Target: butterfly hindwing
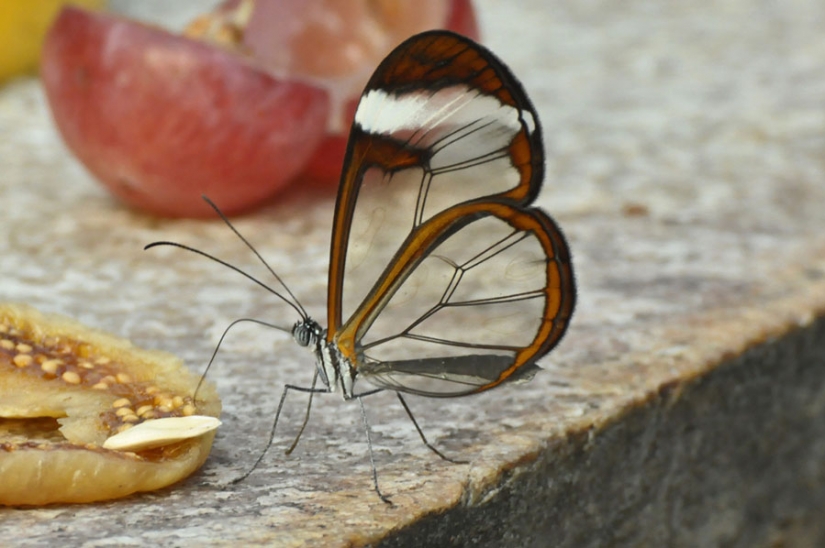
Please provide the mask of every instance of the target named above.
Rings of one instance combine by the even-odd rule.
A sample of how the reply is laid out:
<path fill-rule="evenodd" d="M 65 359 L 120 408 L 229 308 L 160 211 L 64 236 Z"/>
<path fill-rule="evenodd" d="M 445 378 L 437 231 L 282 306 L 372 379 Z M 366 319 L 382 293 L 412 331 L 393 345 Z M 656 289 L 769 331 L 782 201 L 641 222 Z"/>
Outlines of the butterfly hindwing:
<path fill-rule="evenodd" d="M 433 396 L 456 396 L 480 391 L 520 376 L 522 367 L 529 365 L 552 348 L 565 331 L 574 301 L 559 290 L 572 280 L 566 244 L 554 224 L 541 210 L 521 208 L 507 203 L 482 202 L 452 208 L 433 221 L 444 219 L 445 227 L 452 216 L 457 223 L 455 231 L 447 228 L 435 232 L 419 245 L 408 246 L 395 264 L 398 272 L 408 270 L 410 275 L 386 278 L 396 280 L 396 287 L 380 287 L 376 307 L 353 317 L 346 327 L 356 326 L 359 354 L 359 372 L 371 383 L 399 390 Z M 407 261 L 417 263 L 412 267 L 406 266 Z"/>

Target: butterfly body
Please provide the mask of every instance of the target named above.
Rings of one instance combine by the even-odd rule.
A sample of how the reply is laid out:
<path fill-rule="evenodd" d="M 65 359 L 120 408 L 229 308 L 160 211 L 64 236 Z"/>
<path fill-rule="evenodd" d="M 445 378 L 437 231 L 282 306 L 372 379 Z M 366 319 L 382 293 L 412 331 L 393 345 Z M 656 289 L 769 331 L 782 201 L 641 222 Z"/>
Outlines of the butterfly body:
<path fill-rule="evenodd" d="M 353 391 L 355 376 L 355 368 L 342 354 L 334 343 L 330 343 L 326 338 L 328 332 L 317 322 L 309 317 L 299 321 L 293 326 L 292 333 L 294 340 L 301 346 L 309 348 L 315 356 L 317 373 L 327 391 L 332 392 L 340 388 L 345 400 L 351 400 L 354 396 Z"/>

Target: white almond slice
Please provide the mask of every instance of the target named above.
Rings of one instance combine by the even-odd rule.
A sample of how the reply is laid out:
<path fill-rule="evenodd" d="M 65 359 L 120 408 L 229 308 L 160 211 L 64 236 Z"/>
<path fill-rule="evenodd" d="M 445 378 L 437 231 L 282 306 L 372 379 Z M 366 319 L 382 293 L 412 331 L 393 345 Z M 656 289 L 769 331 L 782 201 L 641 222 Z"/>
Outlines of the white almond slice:
<path fill-rule="evenodd" d="M 199 437 L 218 428 L 222 423 L 215 417 L 194 415 L 183 417 L 171 417 L 145 421 L 129 429 L 108 438 L 103 444 L 103 448 L 111 450 L 126 451 L 137 451 L 164 446 L 188 439 Z"/>

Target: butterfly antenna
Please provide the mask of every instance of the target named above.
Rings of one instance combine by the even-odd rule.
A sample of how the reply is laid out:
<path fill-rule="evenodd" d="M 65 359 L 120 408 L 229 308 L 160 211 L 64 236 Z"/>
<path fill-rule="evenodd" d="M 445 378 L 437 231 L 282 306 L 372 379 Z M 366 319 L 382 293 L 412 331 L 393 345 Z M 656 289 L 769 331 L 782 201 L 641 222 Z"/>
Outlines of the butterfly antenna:
<path fill-rule="evenodd" d="M 197 400 L 197 395 L 218 353 L 221 346 L 229 331 L 235 326 L 244 322 L 257 324 L 263 326 L 286 332 L 290 332 L 289 329 L 252 318 L 243 318 L 235 320 L 228 325 L 221 336 L 199 381 L 193 396 L 193 400 Z"/>
<path fill-rule="evenodd" d="M 224 222 L 233 232 L 254 254 L 264 266 L 273 276 L 284 289 L 294 303 L 292 307 L 299 311 L 300 316 L 304 319 L 308 319 L 308 315 L 299 301 L 281 278 L 260 254 L 250 242 L 237 230 L 216 204 L 211 201 L 206 195 L 201 196 L 205 202 L 212 207 Z"/>
<path fill-rule="evenodd" d="M 226 267 L 240 274 L 279 298 L 292 307 L 302 318 L 306 319 L 306 313 L 300 305 L 297 305 L 273 289 L 249 274 L 237 267 L 227 262 L 201 250 L 182 244 L 176 242 L 166 241 L 159 241 L 148 244 L 144 248 L 145 251 L 155 247 L 164 246 L 176 247 L 205 257 Z"/>

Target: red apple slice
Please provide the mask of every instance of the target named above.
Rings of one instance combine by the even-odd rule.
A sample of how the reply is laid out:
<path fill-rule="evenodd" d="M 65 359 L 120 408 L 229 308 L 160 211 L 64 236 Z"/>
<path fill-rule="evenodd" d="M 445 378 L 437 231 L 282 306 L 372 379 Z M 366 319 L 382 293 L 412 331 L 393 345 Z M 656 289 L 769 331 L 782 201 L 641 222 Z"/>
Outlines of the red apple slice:
<path fill-rule="evenodd" d="M 54 118 L 66 143 L 92 173 L 116 195 L 130 204 L 161 215 L 213 217 L 214 213 L 200 198 L 205 193 L 229 215 L 253 207 L 279 190 L 302 169 L 322 139 L 329 110 L 327 93 L 311 85 L 280 79 L 254 65 L 248 57 L 110 15 L 65 7 L 47 36 L 42 55 L 42 77 Z"/>

